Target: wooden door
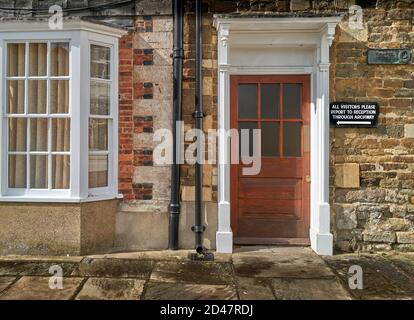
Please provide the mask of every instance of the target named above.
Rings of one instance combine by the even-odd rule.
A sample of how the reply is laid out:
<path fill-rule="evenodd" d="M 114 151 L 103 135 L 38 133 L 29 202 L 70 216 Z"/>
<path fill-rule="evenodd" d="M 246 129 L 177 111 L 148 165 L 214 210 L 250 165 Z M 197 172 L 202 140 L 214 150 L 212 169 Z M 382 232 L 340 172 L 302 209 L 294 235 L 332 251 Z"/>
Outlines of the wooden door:
<path fill-rule="evenodd" d="M 231 128 L 250 130 L 261 129 L 261 169 L 259 174 L 252 176 L 243 175 L 242 169 L 247 166 L 243 163 L 231 165 L 231 207 L 232 227 L 234 234 L 234 242 L 241 244 L 309 244 L 310 190 L 310 128 L 309 124 L 310 110 L 310 77 L 305 75 L 295 76 L 231 76 Z M 232 140 L 232 153 L 236 149 Z"/>

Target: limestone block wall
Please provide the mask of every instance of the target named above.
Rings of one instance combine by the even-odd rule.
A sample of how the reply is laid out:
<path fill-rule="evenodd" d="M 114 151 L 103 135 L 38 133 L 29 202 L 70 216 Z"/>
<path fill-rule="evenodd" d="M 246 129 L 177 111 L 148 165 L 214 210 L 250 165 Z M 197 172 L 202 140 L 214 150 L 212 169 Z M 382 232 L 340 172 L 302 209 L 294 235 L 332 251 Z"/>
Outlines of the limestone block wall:
<path fill-rule="evenodd" d="M 338 28 L 335 41 L 331 51 L 331 101 L 377 101 L 380 106 L 379 128 L 361 129 L 331 129 L 331 196 L 333 229 L 336 248 L 344 250 L 388 250 L 393 249 L 414 250 L 414 104 L 414 64 L 397 66 L 387 65 L 379 66 L 366 64 L 367 48 L 414 48 L 413 10 L 414 1 L 378 1 L 378 9 L 363 9 L 364 30 L 351 30 L 345 20 Z M 347 177 L 347 181 L 340 179 L 337 175 Z"/>

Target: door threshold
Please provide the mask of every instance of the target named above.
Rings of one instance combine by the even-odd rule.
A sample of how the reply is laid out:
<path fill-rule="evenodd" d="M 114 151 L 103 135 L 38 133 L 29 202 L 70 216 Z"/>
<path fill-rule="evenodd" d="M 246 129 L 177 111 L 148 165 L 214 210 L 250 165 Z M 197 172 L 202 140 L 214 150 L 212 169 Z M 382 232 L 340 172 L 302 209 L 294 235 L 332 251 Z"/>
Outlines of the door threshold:
<path fill-rule="evenodd" d="M 302 246 L 310 246 L 310 239 L 306 238 L 263 238 L 241 237 L 234 237 L 233 242 L 237 245 L 279 245 Z"/>

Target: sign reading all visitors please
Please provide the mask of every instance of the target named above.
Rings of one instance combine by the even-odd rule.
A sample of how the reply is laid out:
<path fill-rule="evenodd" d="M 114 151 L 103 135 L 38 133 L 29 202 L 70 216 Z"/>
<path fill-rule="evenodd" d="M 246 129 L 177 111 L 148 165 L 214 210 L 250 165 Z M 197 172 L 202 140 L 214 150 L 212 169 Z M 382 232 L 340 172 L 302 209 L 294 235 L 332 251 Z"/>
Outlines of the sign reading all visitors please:
<path fill-rule="evenodd" d="M 338 127 L 351 127 L 355 128 L 360 127 L 376 127 L 378 123 L 379 107 L 378 103 L 374 102 L 361 103 L 341 102 L 335 102 L 330 104 L 330 122 L 331 126 Z"/>

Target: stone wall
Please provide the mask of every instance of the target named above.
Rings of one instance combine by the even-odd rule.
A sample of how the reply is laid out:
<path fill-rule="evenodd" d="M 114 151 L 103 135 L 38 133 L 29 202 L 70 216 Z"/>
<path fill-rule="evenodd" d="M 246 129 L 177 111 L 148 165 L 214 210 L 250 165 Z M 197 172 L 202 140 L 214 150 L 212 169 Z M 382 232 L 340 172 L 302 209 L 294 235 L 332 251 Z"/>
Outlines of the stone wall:
<path fill-rule="evenodd" d="M 331 53 L 332 64 L 331 75 L 331 101 L 377 101 L 380 106 L 379 127 L 372 129 L 331 129 L 331 196 L 334 234 L 336 247 L 343 250 L 384 250 L 395 249 L 414 250 L 414 244 L 414 79 L 414 65 L 384 66 L 366 65 L 367 48 L 414 48 L 413 15 L 414 1 L 381 1 L 376 9 L 364 9 L 364 29 L 360 31 L 351 30 L 347 27 L 346 20 L 338 27 L 337 34 Z M 348 181 L 341 180 L 338 176 L 348 176 Z"/>
<path fill-rule="evenodd" d="M 115 219 L 117 208 L 117 200 L 108 200 L 83 203 L 0 203 L 0 255 L 14 254 L 31 255 L 83 255 L 108 252 L 113 250 L 115 235 Z"/>

